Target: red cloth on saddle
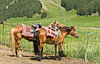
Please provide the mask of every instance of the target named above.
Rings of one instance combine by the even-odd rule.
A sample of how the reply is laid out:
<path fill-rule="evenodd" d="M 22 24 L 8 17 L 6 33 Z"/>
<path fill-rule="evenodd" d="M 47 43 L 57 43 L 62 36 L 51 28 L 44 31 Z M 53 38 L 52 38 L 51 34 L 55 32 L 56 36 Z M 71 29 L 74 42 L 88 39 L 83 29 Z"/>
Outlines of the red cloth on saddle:
<path fill-rule="evenodd" d="M 26 26 L 26 32 L 30 32 L 30 27 L 28 26 Z"/>
<path fill-rule="evenodd" d="M 21 24 L 23 28 L 22 33 L 23 36 L 28 37 L 34 37 L 34 33 L 31 33 L 30 31 L 30 27 L 25 25 L 26 24 Z"/>
<path fill-rule="evenodd" d="M 55 34 L 54 36 L 52 31 L 53 30 L 51 30 L 46 27 L 41 27 L 44 28 L 46 30 L 47 36 L 48 37 L 55 37 Z"/>

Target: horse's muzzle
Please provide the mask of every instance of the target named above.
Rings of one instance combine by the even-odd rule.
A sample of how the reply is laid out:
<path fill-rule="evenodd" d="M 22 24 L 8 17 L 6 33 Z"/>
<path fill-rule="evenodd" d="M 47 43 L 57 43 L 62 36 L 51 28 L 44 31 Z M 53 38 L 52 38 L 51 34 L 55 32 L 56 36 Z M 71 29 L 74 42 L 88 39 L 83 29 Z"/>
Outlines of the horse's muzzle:
<path fill-rule="evenodd" d="M 79 36 L 75 36 L 73 37 L 79 38 Z"/>

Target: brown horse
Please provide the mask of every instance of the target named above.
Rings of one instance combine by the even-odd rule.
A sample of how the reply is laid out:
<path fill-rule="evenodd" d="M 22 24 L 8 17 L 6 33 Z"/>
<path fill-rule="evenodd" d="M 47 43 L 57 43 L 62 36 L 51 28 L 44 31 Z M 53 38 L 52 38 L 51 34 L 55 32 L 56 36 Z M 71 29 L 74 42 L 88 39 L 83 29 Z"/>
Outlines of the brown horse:
<path fill-rule="evenodd" d="M 27 39 L 25 40 L 32 41 L 33 43 L 33 38 L 31 37 L 27 37 L 22 35 L 22 31 L 23 29 L 22 25 L 19 25 L 15 27 L 10 30 L 10 38 L 12 51 L 12 54 L 18 56 L 18 57 L 22 57 L 21 52 L 20 54 L 18 47 L 19 49 L 19 45 L 22 38 Z M 40 31 L 43 30 L 45 29 L 40 29 Z M 46 27 L 49 28 L 49 26 Z"/>
<path fill-rule="evenodd" d="M 61 60 L 61 47 L 65 37 L 69 34 L 77 38 L 80 36 L 78 35 L 77 30 L 76 32 L 74 26 L 68 27 L 67 27 L 63 25 L 63 27 L 61 27 L 60 22 L 58 27 L 61 32 L 60 37 L 59 35 L 59 40 L 56 46 L 56 43 L 55 42 L 57 41 L 58 37 L 57 36 L 54 38 L 46 37 L 46 31 L 42 29 L 40 29 L 39 40 L 40 40 L 40 44 L 39 49 L 40 51 L 38 60 L 41 61 L 42 59 L 42 54 L 43 56 L 42 50 L 43 52 L 43 47 L 44 43 L 49 44 L 54 44 L 55 46 L 55 60 L 56 58 L 56 49 L 57 45 L 59 46 L 58 47 L 59 51 L 58 49 L 59 53 L 59 57 L 58 60 Z M 54 26 L 53 24 L 52 27 Z M 59 26 L 60 26 L 60 27 L 59 28 Z"/>
<path fill-rule="evenodd" d="M 57 60 L 61 60 L 61 47 L 65 37 L 69 34 L 73 36 L 78 38 L 79 36 L 77 32 L 76 32 L 74 27 L 73 26 L 69 27 L 67 27 L 63 25 L 63 27 L 59 26 L 61 27 L 59 28 L 61 32 L 60 37 L 59 35 L 59 40 L 57 44 L 56 42 L 58 39 L 58 38 L 56 35 L 55 38 L 49 37 L 47 37 L 46 32 L 46 30 L 42 28 L 39 29 L 40 34 L 39 35 L 39 41 L 38 50 L 39 48 L 38 57 L 39 55 L 38 60 L 41 61 L 42 60 L 43 50 L 44 43 L 51 44 L 55 44 L 53 45 L 58 44 L 59 48 L 59 59 Z M 22 32 L 23 28 L 22 25 L 18 25 L 20 26 L 17 26 L 11 29 L 10 33 L 11 45 L 12 49 L 12 53 L 15 54 L 16 51 L 16 56 L 21 57 L 21 55 L 18 48 L 19 48 L 19 45 L 22 38 L 24 38 L 30 41 L 33 41 L 33 38 L 32 37 L 28 37 L 22 36 Z M 60 26 L 60 23 L 59 24 Z"/>
<path fill-rule="evenodd" d="M 55 46 L 55 60 L 56 58 L 56 48 L 58 44 L 59 50 L 59 56 L 58 60 L 61 60 L 61 48 L 64 38 L 69 34 L 77 38 L 79 37 L 78 33 L 76 32 L 74 26 L 68 27 L 66 27 L 66 26 L 55 21 L 53 21 L 55 22 L 51 24 L 50 23 L 49 28 L 55 28 L 53 27 L 57 26 L 61 32 L 60 36 L 58 37 L 60 38 L 57 37 L 59 36 L 54 37 L 56 38 L 46 37 L 46 31 L 42 29 L 38 30 L 40 31 L 39 38 L 39 42 L 33 42 L 38 44 L 39 43 L 38 47 L 39 45 L 38 49 L 39 47 L 39 54 L 38 52 L 39 57 L 38 60 L 41 61 L 42 60 L 43 52 L 43 47 L 44 43 L 49 44 L 54 44 Z M 60 39 L 58 41 L 57 43 L 57 39 L 58 39 Z"/>

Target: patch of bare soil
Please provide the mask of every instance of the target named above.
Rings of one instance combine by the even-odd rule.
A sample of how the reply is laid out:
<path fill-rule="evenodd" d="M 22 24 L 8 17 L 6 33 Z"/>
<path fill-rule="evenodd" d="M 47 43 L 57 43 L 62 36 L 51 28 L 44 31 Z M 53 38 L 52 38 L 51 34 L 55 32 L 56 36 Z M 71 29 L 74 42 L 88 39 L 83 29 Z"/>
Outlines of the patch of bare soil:
<path fill-rule="evenodd" d="M 50 55 L 48 55 L 44 54 L 43 59 L 40 63 L 40 61 L 37 61 L 37 56 L 33 55 L 35 54 L 31 52 L 24 52 L 20 51 L 23 57 L 21 58 L 16 57 L 10 54 L 13 52 L 9 51 L 9 48 L 5 46 L 0 44 L 0 64 L 93 64 L 95 63 L 86 62 L 82 60 L 72 59 L 73 58 L 62 57 L 62 61 L 54 60 L 54 56 Z"/>

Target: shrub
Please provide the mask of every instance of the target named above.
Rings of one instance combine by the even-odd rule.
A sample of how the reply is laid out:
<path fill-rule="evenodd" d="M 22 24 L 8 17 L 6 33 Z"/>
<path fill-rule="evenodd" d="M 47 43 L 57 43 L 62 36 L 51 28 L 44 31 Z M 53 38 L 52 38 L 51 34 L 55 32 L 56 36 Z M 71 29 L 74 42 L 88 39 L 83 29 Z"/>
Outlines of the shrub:
<path fill-rule="evenodd" d="M 43 12 L 41 16 L 41 18 L 43 18 L 47 16 L 46 12 Z"/>

